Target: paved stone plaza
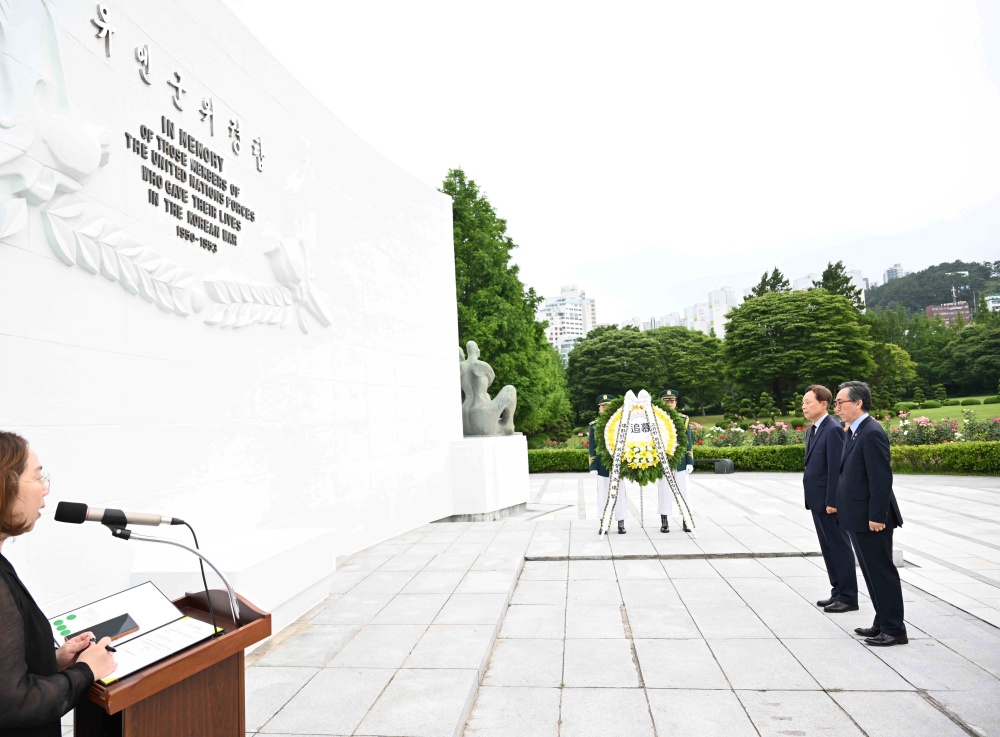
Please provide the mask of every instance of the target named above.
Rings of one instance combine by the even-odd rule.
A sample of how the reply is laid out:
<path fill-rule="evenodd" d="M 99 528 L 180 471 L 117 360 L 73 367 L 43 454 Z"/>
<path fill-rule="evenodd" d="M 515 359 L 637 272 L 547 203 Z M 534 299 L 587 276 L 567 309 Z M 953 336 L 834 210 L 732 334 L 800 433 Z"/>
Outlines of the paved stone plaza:
<path fill-rule="evenodd" d="M 597 537 L 594 480 L 586 474 L 532 475 L 529 512 L 497 522 L 428 524 L 341 561 L 329 599 L 247 658 L 247 734 L 449 737 L 624 735 L 1000 735 L 1000 576 L 1000 480 L 974 477 L 898 477 L 895 488 L 906 522 L 895 538 L 905 555 L 904 590 L 910 645 L 871 650 L 851 633 L 854 627 L 871 625 L 872 608 L 864 595 L 860 612 L 830 616 L 813 604 L 830 591 L 797 474 L 741 474 L 726 476 L 699 474 L 691 478 L 696 502 L 697 538 L 682 533 L 675 518 L 671 534 L 660 534 L 654 494 L 631 498 L 627 536 Z"/>

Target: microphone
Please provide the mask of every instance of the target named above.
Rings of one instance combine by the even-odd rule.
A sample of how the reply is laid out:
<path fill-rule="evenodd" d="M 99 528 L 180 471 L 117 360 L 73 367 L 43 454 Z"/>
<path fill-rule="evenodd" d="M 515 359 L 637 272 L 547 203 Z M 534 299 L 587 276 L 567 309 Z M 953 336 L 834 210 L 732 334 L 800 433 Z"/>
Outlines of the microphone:
<path fill-rule="evenodd" d="M 58 502 L 54 517 L 57 522 L 80 524 L 86 521 L 95 521 L 110 527 L 123 527 L 130 524 L 152 526 L 186 524 L 181 519 L 145 513 L 124 512 L 118 509 L 91 508 L 84 504 L 71 502 Z"/>

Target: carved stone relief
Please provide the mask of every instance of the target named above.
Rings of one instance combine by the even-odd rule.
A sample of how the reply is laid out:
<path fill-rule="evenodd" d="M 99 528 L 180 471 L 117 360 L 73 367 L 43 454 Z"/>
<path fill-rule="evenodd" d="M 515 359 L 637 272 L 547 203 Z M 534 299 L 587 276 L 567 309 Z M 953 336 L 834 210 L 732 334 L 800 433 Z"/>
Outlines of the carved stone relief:
<path fill-rule="evenodd" d="M 67 96 L 53 18 L 47 0 L 0 0 L 0 39 L 4 53 L 0 53 L 0 109 L 0 237 L 7 238 L 28 228 L 31 210 L 39 211 L 47 244 L 62 262 L 102 276 L 160 309 L 182 317 L 202 313 L 203 323 L 219 327 L 243 327 L 254 324 L 288 327 L 294 321 L 303 333 L 309 333 L 308 313 L 323 327 L 331 326 L 329 313 L 313 286 L 304 238 L 282 238 L 264 254 L 277 283 L 268 285 L 239 282 L 207 276 L 197 280 L 194 273 L 130 236 L 125 230 L 101 214 L 93 202 L 78 194 L 111 158 L 109 132 L 86 122 L 75 114 Z"/>

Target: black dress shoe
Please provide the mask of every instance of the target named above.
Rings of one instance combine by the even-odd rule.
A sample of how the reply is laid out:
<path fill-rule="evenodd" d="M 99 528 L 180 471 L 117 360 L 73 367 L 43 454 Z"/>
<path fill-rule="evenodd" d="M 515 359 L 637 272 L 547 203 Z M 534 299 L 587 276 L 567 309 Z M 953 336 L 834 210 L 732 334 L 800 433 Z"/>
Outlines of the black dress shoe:
<path fill-rule="evenodd" d="M 851 605 L 838 601 L 834 602 L 834 603 L 824 607 L 824 611 L 830 613 L 841 613 L 860 610 L 858 604 Z"/>
<path fill-rule="evenodd" d="M 661 524 L 660 533 L 670 533 L 669 526 L 669 520 L 667 515 L 661 515 Z"/>
<path fill-rule="evenodd" d="M 618 534 L 626 534 L 625 525 L 624 520 L 619 520 L 618 523 Z"/>
<path fill-rule="evenodd" d="M 870 627 L 868 628 L 855 628 L 854 632 L 858 635 L 867 638 L 873 638 L 879 636 L 881 632 L 880 628 Z"/>
<path fill-rule="evenodd" d="M 908 639 L 905 633 L 895 636 L 884 633 L 880 633 L 878 636 L 866 638 L 864 641 L 868 646 L 889 646 L 908 643 Z"/>
<path fill-rule="evenodd" d="M 822 600 L 816 601 L 816 605 L 820 607 L 825 607 L 830 605 L 837 601 L 836 597 L 832 597 Z"/>
<path fill-rule="evenodd" d="M 686 521 L 684 521 L 682 526 L 684 532 L 691 532 L 691 530 Z"/>

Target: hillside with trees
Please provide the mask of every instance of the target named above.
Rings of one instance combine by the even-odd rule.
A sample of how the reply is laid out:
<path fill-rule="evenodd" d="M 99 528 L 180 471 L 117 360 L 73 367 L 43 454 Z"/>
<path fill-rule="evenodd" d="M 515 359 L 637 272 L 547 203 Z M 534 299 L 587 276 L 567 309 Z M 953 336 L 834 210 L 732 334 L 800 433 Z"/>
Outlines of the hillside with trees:
<path fill-rule="evenodd" d="M 864 292 L 868 309 L 883 309 L 894 310 L 902 305 L 909 314 L 924 311 L 928 305 L 935 305 L 953 301 L 953 286 L 958 301 L 967 301 L 974 312 L 980 295 L 1000 293 L 1000 261 L 986 262 L 965 262 L 957 261 L 942 263 L 871 288 Z M 967 276 L 958 272 L 969 272 Z"/>

